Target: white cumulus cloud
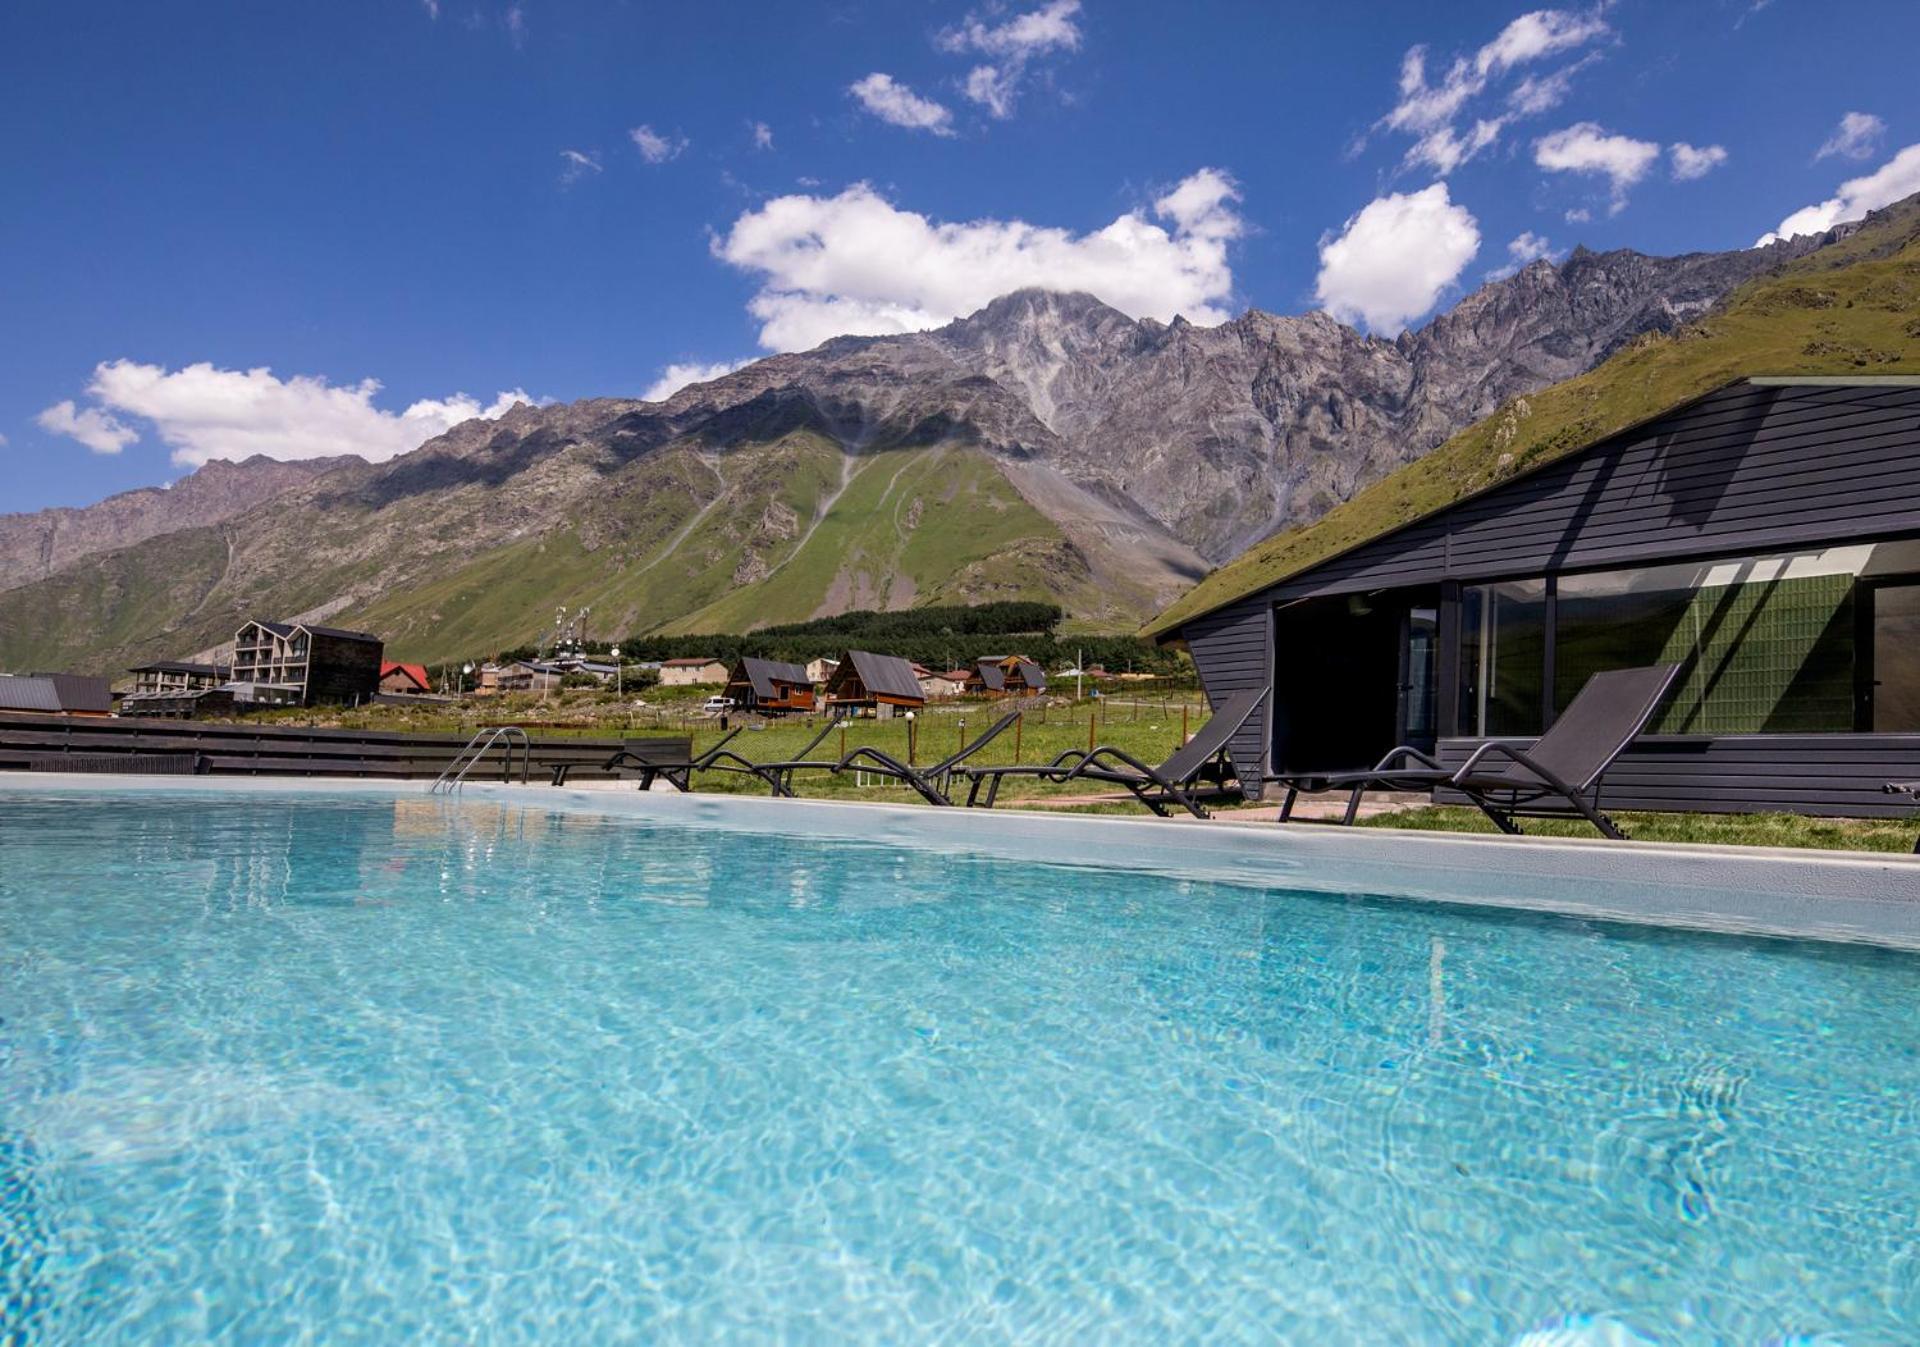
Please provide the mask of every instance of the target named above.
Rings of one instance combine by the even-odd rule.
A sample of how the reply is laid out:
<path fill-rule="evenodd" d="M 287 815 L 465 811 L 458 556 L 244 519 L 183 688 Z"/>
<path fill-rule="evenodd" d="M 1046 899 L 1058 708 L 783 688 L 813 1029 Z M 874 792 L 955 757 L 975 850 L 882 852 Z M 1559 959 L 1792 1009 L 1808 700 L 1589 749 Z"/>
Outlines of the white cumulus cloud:
<path fill-rule="evenodd" d="M 647 163 L 657 165 L 671 161 L 683 153 L 690 143 L 686 137 L 677 134 L 664 134 L 656 131 L 649 125 L 643 124 L 630 129 L 629 136 Z"/>
<path fill-rule="evenodd" d="M 1082 39 L 1082 33 L 1075 19 L 1081 8 L 1080 0 L 1053 0 L 1039 9 L 1021 14 L 998 24 L 989 24 L 974 14 L 941 34 L 939 45 L 953 52 L 977 51 L 997 56 L 1027 58 L 1050 51 L 1077 49 Z"/>
<path fill-rule="evenodd" d="M 1494 143 L 1515 118 L 1543 113 L 1566 98 L 1574 74 L 1587 63 L 1584 59 L 1544 76 L 1527 76 L 1508 93 L 1505 114 L 1477 117 L 1468 131 L 1455 128 L 1470 103 L 1488 93 L 1495 83 L 1523 66 L 1585 46 L 1610 33 L 1598 8 L 1588 12 L 1546 9 L 1529 12 L 1511 21 L 1491 40 L 1469 56 L 1457 56 L 1437 79 L 1429 77 L 1429 48 L 1420 44 L 1409 49 L 1402 58 L 1396 103 L 1377 125 L 1416 137 L 1404 160 L 1409 167 L 1428 167 L 1443 177 Z"/>
<path fill-rule="evenodd" d="M 41 426 L 74 438 L 96 452 L 113 453 L 139 437 L 120 417 L 147 421 L 172 451 L 172 461 L 178 466 L 199 466 L 213 459 L 242 459 L 258 454 L 286 461 L 352 453 L 374 461 L 393 458 L 473 417 L 498 418 L 519 402 L 535 401 L 519 389 L 501 393 L 486 407 L 466 394 L 417 401 L 397 413 L 377 408 L 372 400 L 381 387 L 377 379 L 336 386 L 319 377 L 297 375 L 283 380 L 264 367 L 244 371 L 221 369 L 204 362 L 174 370 L 124 359 L 98 364 L 86 391 L 95 406 L 77 410 L 72 400 L 58 403 L 39 414 Z"/>
<path fill-rule="evenodd" d="M 1316 294 L 1318 301 L 1331 315 L 1351 323 L 1364 323 L 1373 332 L 1392 335 L 1432 309 L 1478 251 L 1481 240 L 1477 221 L 1465 207 L 1451 202 L 1446 183 L 1436 183 L 1419 192 L 1378 197 L 1346 222 L 1341 234 L 1322 238 Z"/>
<path fill-rule="evenodd" d="M 1815 156 L 1816 160 L 1835 156 L 1859 160 L 1867 159 L 1874 153 L 1886 131 L 1886 123 L 1879 117 L 1872 114 L 1851 111 L 1843 115 L 1834 132 L 1820 147 Z"/>
<path fill-rule="evenodd" d="M 692 384 L 705 382 L 719 378 L 746 365 L 750 360 L 707 363 L 696 362 L 674 363 L 663 366 L 654 382 L 640 395 L 643 401 L 658 402 L 666 400 L 679 390 Z"/>
<path fill-rule="evenodd" d="M 748 310 L 761 322 L 760 341 L 768 350 L 803 350 L 835 335 L 900 333 L 932 328 L 976 310 L 1000 295 L 1025 287 L 1089 292 L 1131 316 L 1169 320 L 1178 313 L 1201 325 L 1224 321 L 1233 282 L 1227 246 L 1242 232 L 1237 187 L 1225 171 L 1206 167 L 1175 186 L 1145 210 L 1127 212 L 1103 228 L 1085 234 L 1013 220 L 940 222 L 893 205 L 867 184 L 858 184 L 830 197 L 795 195 L 778 198 L 740 216 L 712 246 L 717 258 L 763 278 Z"/>
<path fill-rule="evenodd" d="M 887 73 L 874 72 L 849 86 L 849 92 L 871 113 L 887 123 L 907 129 L 926 130 L 941 136 L 953 135 L 951 110 L 936 101 L 919 96 Z"/>
<path fill-rule="evenodd" d="M 1869 213 L 1920 191 L 1920 142 L 1905 148 L 1875 172 L 1842 183 L 1833 197 L 1795 212 L 1758 240 L 1755 247 L 1801 235 L 1820 234 L 1842 222 L 1857 220 Z"/>
<path fill-rule="evenodd" d="M 1727 161 L 1728 153 L 1723 146 L 1715 145 L 1696 147 L 1685 142 L 1677 142 L 1669 146 L 1669 152 L 1674 180 L 1690 181 L 1699 179 Z"/>
<path fill-rule="evenodd" d="M 38 414 L 36 421 L 43 429 L 72 438 L 96 454 L 118 454 L 125 446 L 139 440 L 139 433 L 98 408 L 77 409 L 74 400 L 63 400 L 48 407 Z"/>
<path fill-rule="evenodd" d="M 1054 0 L 1039 9 L 1022 13 L 995 25 L 973 14 L 940 35 L 939 46 L 952 53 L 979 53 L 995 58 L 970 70 L 961 88 L 969 100 L 986 108 L 993 117 L 1001 119 L 1012 117 L 1019 90 L 1031 62 L 1048 54 L 1078 50 L 1083 34 L 1076 20 L 1081 0 Z"/>
<path fill-rule="evenodd" d="M 1581 122 L 1536 140 L 1533 155 L 1536 165 L 1551 172 L 1570 172 L 1606 176 L 1611 187 L 1611 212 L 1617 213 L 1626 206 L 1626 192 L 1642 179 L 1661 153 L 1659 144 L 1610 133 L 1594 122 Z"/>

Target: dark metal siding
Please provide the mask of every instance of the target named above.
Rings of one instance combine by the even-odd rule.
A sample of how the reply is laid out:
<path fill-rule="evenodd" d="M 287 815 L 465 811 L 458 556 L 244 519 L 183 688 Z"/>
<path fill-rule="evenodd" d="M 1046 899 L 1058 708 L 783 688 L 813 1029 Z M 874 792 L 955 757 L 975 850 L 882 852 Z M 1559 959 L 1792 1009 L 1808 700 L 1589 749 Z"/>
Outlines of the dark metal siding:
<path fill-rule="evenodd" d="M 383 649 L 379 640 L 364 640 L 329 634 L 331 629 L 310 629 L 305 705 L 339 704 L 350 705 L 366 701 L 378 692 Z"/>
<path fill-rule="evenodd" d="M 1612 768 L 1603 782 L 1603 809 L 1733 813 L 1784 812 L 1839 817 L 1914 817 L 1913 801 L 1883 792 L 1885 782 L 1920 780 L 1920 734 L 1860 734 L 1854 735 L 1644 736 Z M 1447 766 L 1458 766 L 1481 741 L 1470 739 L 1442 739 L 1437 755 Z M 1459 797 L 1440 792 L 1437 799 L 1457 801 Z M 1509 740 L 1523 747 L 1531 740 Z"/>
<path fill-rule="evenodd" d="M 1741 384 L 1710 395 L 1694 404 L 1331 560 L 1253 597 L 1279 601 L 1457 579 L 1465 581 L 1779 549 L 1920 532 L 1920 388 L 1771 386 Z"/>
<path fill-rule="evenodd" d="M 1234 694 L 1249 688 L 1271 687 L 1273 641 L 1270 603 L 1248 600 L 1189 623 L 1182 631 L 1210 703 L 1216 707 Z M 1259 778 L 1267 769 L 1270 742 L 1269 709 L 1265 703 L 1229 742 L 1229 753 L 1242 777 L 1242 788 L 1249 797 L 1259 794 Z"/>

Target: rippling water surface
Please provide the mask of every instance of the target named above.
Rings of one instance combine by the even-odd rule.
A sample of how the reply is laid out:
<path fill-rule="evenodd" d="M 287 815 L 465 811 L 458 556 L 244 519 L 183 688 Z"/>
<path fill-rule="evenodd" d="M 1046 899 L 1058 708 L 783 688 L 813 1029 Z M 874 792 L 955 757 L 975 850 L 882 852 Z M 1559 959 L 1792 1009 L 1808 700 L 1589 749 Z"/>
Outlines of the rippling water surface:
<path fill-rule="evenodd" d="M 1920 1342 L 1920 958 L 1858 949 L 1721 938 L 666 826 L 498 806 L 342 797 L 41 796 L 0 796 L 0 1342 L 1210 1341 L 1545 1343 Z"/>

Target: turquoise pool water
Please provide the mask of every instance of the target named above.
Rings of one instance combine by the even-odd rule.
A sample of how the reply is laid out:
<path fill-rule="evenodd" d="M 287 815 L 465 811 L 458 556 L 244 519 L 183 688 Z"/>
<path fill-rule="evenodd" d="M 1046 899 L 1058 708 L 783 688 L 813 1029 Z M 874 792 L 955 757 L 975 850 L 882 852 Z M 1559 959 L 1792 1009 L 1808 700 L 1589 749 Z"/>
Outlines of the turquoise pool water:
<path fill-rule="evenodd" d="M 1357 897 L 1342 899 L 415 798 L 13 795 L 0 810 L 0 1342 L 1086 1341 L 1914 1343 L 1920 1328 L 1920 957 L 1856 948 L 1698 936 Z"/>

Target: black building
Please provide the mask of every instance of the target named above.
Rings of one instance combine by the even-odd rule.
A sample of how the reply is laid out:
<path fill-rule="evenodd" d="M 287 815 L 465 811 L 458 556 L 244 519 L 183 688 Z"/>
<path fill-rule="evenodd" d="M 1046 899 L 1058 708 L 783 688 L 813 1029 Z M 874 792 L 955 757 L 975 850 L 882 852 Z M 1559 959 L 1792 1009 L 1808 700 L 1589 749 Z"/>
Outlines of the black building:
<path fill-rule="evenodd" d="M 371 699 L 379 689 L 383 650 L 382 640 L 372 634 L 302 623 L 255 621 L 248 622 L 236 634 L 231 676 L 236 698 L 259 705 L 359 704 Z"/>
<path fill-rule="evenodd" d="M 1541 732 L 1597 670 L 1681 660 L 1681 681 L 1655 722 L 1606 779 L 1610 808 L 1870 815 L 1908 810 L 1881 792 L 1889 779 L 1920 779 L 1920 377 L 1745 379 L 1359 545 L 1160 633 L 1187 645 L 1213 702 L 1247 686 L 1269 685 L 1273 695 L 1231 748 L 1251 794 L 1264 773 L 1366 767 L 1397 742 L 1427 747 L 1452 764 L 1487 737 L 1526 741 Z"/>

